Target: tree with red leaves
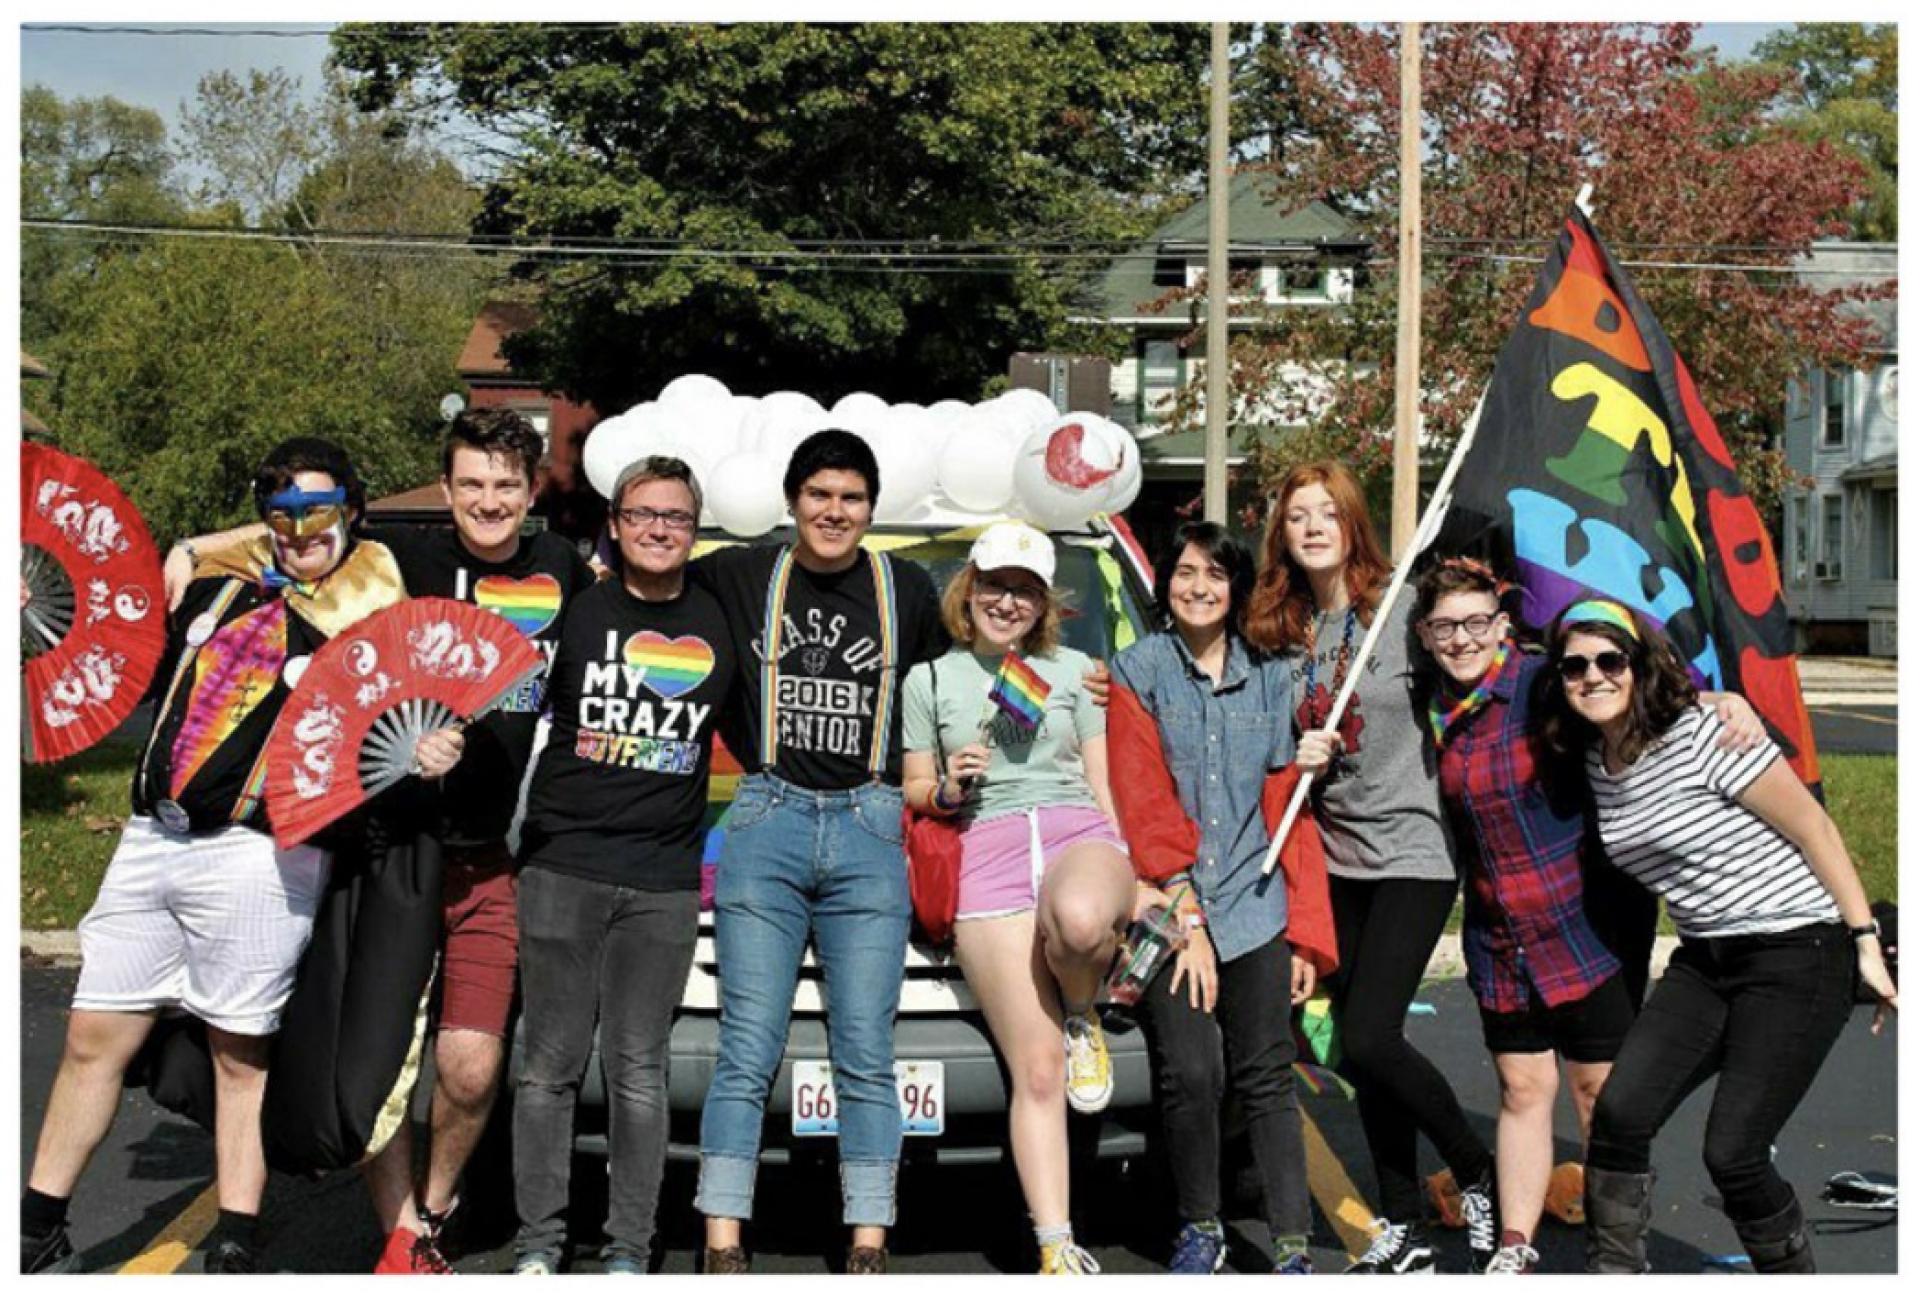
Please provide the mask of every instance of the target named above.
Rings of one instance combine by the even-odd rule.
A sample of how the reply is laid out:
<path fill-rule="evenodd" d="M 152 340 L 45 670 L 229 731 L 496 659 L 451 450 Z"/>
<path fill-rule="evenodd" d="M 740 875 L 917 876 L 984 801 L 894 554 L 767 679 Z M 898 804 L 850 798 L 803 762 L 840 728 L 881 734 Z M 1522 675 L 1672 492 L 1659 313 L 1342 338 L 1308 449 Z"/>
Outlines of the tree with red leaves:
<path fill-rule="evenodd" d="M 1423 195 L 1422 402 L 1430 459 L 1443 459 L 1469 415 L 1566 211 L 1583 183 L 1594 184 L 1594 220 L 1691 367 L 1760 507 L 1769 513 L 1788 472 L 1770 440 L 1791 379 L 1811 366 L 1862 364 L 1867 326 L 1841 309 L 1863 293 L 1827 291 L 1788 270 L 1816 238 L 1843 235 L 1866 178 L 1854 156 L 1784 128 L 1767 114 L 1791 73 L 1760 65 L 1722 65 L 1692 49 L 1692 25 L 1432 24 L 1422 26 Z M 1260 84 L 1284 88 L 1284 106 L 1250 105 L 1264 132 L 1275 202 L 1288 210 L 1321 196 L 1347 212 L 1371 235 L 1374 249 L 1351 307 L 1275 309 L 1260 328 L 1236 336 L 1231 351 L 1234 420 L 1290 429 L 1265 436 L 1249 464 L 1258 483 L 1304 458 L 1333 454 L 1381 490 L 1389 479 L 1394 406 L 1400 28 L 1374 25 L 1295 24 L 1286 39 L 1262 39 Z M 1195 419 L 1202 383 L 1195 381 L 1175 415 Z"/>

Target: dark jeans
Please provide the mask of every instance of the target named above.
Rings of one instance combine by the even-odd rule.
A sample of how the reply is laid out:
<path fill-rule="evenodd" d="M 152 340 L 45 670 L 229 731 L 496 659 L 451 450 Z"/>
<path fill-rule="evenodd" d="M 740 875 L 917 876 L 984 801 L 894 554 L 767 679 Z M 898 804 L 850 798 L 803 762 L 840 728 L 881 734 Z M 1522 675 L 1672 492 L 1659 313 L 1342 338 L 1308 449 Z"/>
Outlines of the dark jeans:
<path fill-rule="evenodd" d="M 1621 978 L 1632 1008 L 1637 1011 L 1645 1001 L 1650 978 L 1651 959 L 1659 915 L 1659 899 L 1628 874 L 1605 863 L 1590 864 L 1583 873 L 1584 907 L 1594 930 L 1622 964 Z"/>
<path fill-rule="evenodd" d="M 1159 1084 L 1159 1100 L 1179 1215 L 1184 1222 L 1217 1218 L 1220 1211 L 1220 1130 L 1223 1093 L 1229 1081 L 1240 1101 L 1263 1186 L 1269 1227 L 1274 1238 L 1310 1234 L 1311 1214 L 1302 1128 L 1292 1069 L 1296 1053 L 1291 1027 L 1290 948 L 1284 939 L 1277 939 L 1220 966 L 1218 996 L 1213 1015 L 1192 1007 L 1184 980 L 1177 994 L 1168 994 L 1174 966 L 1170 959 L 1143 997 L 1148 1038 Z"/>
<path fill-rule="evenodd" d="M 1417 1137 L 1424 1132 L 1463 1187 L 1479 1180 L 1493 1168 L 1490 1150 L 1470 1126 L 1445 1076 L 1404 1036 L 1404 1021 L 1453 903 L 1456 881 L 1393 879 L 1367 881 L 1332 876 L 1329 881 L 1341 968 L 1328 982 L 1342 1043 L 1340 1073 L 1352 1084 L 1379 1185 L 1382 1215 L 1398 1224 L 1420 1220 L 1422 1208 L 1417 1158 Z"/>
<path fill-rule="evenodd" d="M 1652 1140 L 1684 1099 L 1709 1077 L 1719 1075 L 1705 1130 L 1704 1161 L 1732 1221 L 1761 1221 L 1792 1205 L 1794 1192 L 1773 1168 L 1770 1147 L 1807 1091 L 1851 1012 L 1857 953 L 1842 924 L 1816 924 L 1777 934 L 1682 941 L 1629 1034 L 1594 1109 L 1589 1165 L 1628 1174 L 1649 1172 Z"/>
<path fill-rule="evenodd" d="M 623 1253 L 644 1259 L 650 1253 L 668 1134 L 667 1061 L 672 1015 L 684 992 L 696 946 L 699 898 L 696 890 L 653 892 L 605 884 L 530 866 L 520 876 L 519 907 L 523 1058 L 515 1095 L 513 1158 L 516 1204 L 521 1223 L 516 1250 L 560 1252 L 565 1242 L 575 1107 L 594 1041 L 596 1017 L 609 1109 L 608 1255 Z"/>

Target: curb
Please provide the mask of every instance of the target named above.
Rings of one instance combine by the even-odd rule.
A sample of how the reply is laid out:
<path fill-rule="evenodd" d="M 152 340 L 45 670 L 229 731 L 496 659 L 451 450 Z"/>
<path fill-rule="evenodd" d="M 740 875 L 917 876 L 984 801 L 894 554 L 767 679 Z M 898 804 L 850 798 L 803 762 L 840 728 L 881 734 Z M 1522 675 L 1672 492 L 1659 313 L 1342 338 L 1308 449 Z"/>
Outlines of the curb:
<path fill-rule="evenodd" d="M 1898 693 L 1894 689 L 1874 691 L 1812 691 L 1802 695 L 1808 708 L 1859 706 L 1883 706 L 1891 708 L 1898 706 Z"/>
<path fill-rule="evenodd" d="M 77 967 L 80 963 L 80 941 L 76 930 L 21 930 L 21 957 L 34 959 L 58 967 Z"/>

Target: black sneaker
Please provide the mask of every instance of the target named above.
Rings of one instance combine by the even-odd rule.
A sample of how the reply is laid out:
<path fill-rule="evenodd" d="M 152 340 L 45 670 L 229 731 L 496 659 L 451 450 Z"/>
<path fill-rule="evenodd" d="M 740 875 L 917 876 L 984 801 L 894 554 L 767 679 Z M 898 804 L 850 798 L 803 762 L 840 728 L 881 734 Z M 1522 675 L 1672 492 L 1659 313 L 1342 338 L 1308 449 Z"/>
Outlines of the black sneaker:
<path fill-rule="evenodd" d="M 239 1241 L 231 1239 L 222 1239 L 210 1246 L 206 1253 L 203 1266 L 203 1274 L 258 1274 L 258 1261 L 254 1250 Z"/>
<path fill-rule="evenodd" d="M 1460 1207 L 1466 1231 L 1471 1261 L 1471 1273 L 1485 1274 L 1499 1248 L 1499 1234 L 1492 1179 L 1489 1175 L 1462 1189 Z"/>
<path fill-rule="evenodd" d="M 66 1229 L 64 1224 L 54 1227 L 52 1231 L 44 1235 L 34 1236 L 23 1233 L 21 1239 L 21 1271 L 22 1275 L 46 1273 L 70 1273 L 78 1270 L 79 1258 L 72 1245 Z"/>
<path fill-rule="evenodd" d="M 1351 1274 L 1436 1274 L 1436 1256 L 1419 1224 L 1396 1224 L 1378 1218 L 1374 1223 L 1376 1232 L 1370 1247 L 1344 1272 Z"/>

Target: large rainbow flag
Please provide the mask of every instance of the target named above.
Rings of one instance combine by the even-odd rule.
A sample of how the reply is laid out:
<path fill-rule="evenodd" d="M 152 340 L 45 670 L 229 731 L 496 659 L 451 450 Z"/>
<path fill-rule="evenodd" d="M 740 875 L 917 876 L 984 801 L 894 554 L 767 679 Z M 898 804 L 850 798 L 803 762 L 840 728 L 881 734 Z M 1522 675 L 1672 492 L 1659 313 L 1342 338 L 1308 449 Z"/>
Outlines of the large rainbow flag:
<path fill-rule="evenodd" d="M 1524 620 L 1540 629 L 1575 601 L 1598 595 L 1631 606 L 1664 629 L 1704 688 L 1740 692 L 1755 707 L 1805 783 L 1818 786 L 1818 762 L 1792 650 L 1793 637 L 1772 542 L 1685 364 L 1627 275 L 1605 248 L 1585 214 L 1576 207 L 1569 213 L 1517 325 L 1503 346 L 1434 551 L 1439 554 L 1482 553 L 1509 567 L 1525 590 Z"/>

